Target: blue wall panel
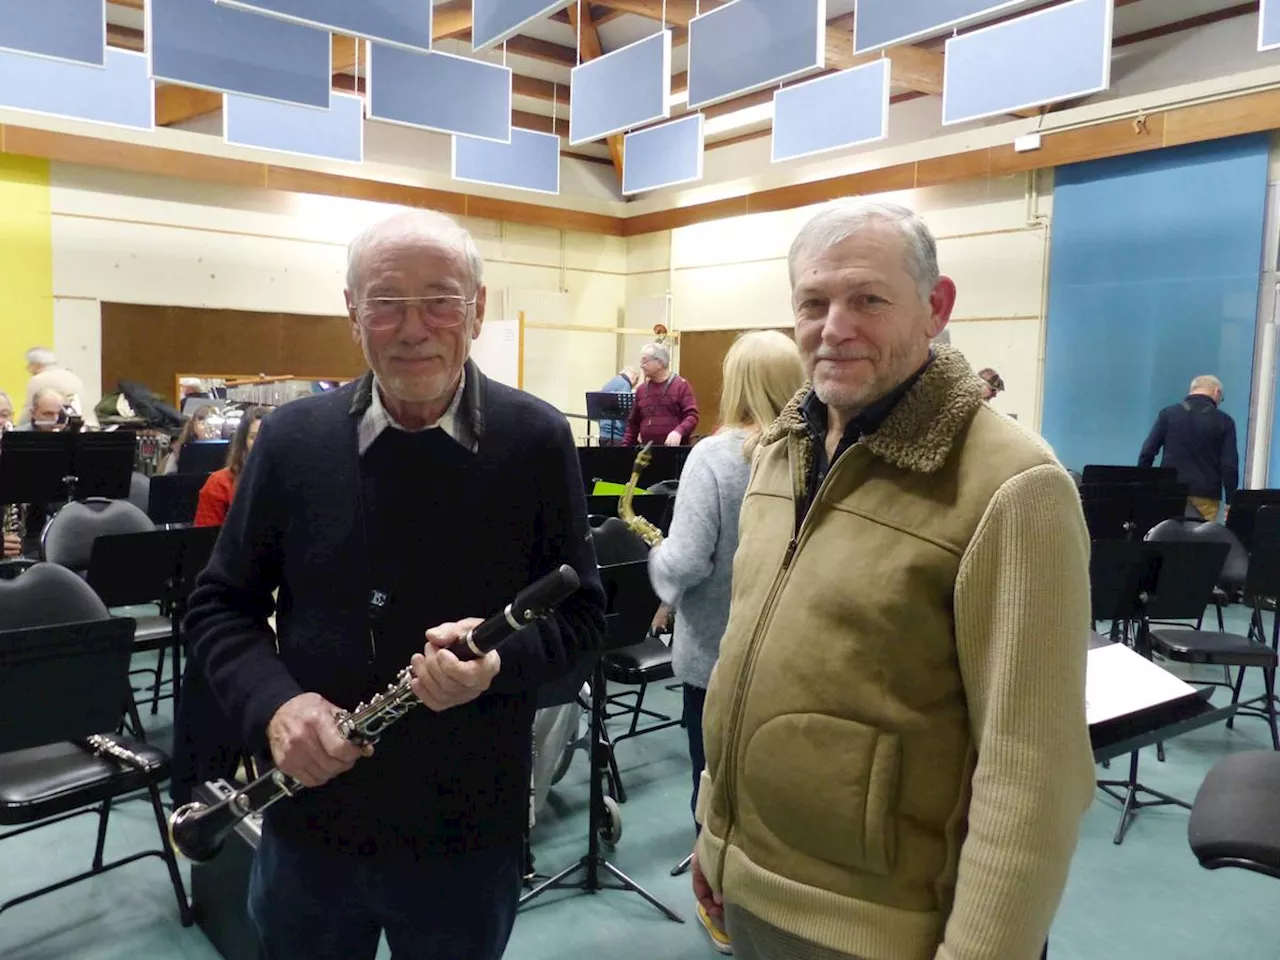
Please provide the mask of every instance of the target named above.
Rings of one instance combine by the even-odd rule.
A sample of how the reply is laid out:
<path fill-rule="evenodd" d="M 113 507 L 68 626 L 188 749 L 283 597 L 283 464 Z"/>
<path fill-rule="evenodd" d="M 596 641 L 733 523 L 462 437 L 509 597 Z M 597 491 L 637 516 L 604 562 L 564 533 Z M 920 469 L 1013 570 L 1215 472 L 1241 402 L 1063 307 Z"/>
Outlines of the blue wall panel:
<path fill-rule="evenodd" d="M 148 0 L 146 33 L 153 77 L 187 85 L 327 108 L 331 86 L 331 33 L 222 6 L 212 0 Z"/>
<path fill-rule="evenodd" d="M 864 52 L 929 36 L 941 36 L 955 27 L 1033 5 L 1037 0 L 857 0 L 854 28 L 855 51 Z"/>
<path fill-rule="evenodd" d="M 148 73 L 145 54 L 108 48 L 104 67 L 80 64 L 0 51 L 0 106 L 32 112 L 147 130 L 154 129 L 154 85 Z"/>
<path fill-rule="evenodd" d="M 774 96 L 774 119 L 772 137 L 772 161 L 779 162 L 881 139 L 888 135 L 890 81 L 890 62 L 886 57 L 865 65 L 779 89 Z"/>
<path fill-rule="evenodd" d="M 504 66 L 438 52 L 420 53 L 378 44 L 371 44 L 368 79 L 368 118 L 442 132 L 509 142 L 511 134 L 511 70 Z"/>
<path fill-rule="evenodd" d="M 518 33 L 521 27 L 530 21 L 544 18 L 578 0 L 472 0 L 472 37 L 474 50 L 480 50 L 497 45 Z"/>
<path fill-rule="evenodd" d="M 454 179 L 553 194 L 559 194 L 560 158 L 560 139 L 558 135 L 512 127 L 510 144 L 474 138 L 457 136 L 453 137 L 452 175 Z"/>
<path fill-rule="evenodd" d="M 1259 32 L 1259 50 L 1269 50 L 1280 46 L 1280 0 L 1261 0 Z"/>
<path fill-rule="evenodd" d="M 284 20 L 337 31 L 341 33 L 425 51 L 431 48 L 432 33 L 431 0 L 314 0 L 217 0 L 220 4 Z"/>
<path fill-rule="evenodd" d="M 671 81 L 671 30 L 665 30 L 578 66 L 571 70 L 570 116 L 570 144 L 576 144 L 593 141 L 668 116 Z"/>
<path fill-rule="evenodd" d="M 1224 382 L 1225 410 L 1237 421 L 1243 469 L 1251 388 L 1268 170 L 1268 135 L 1261 134 L 1057 168 L 1055 180 L 1042 432 L 1065 465 L 1078 470 L 1090 463 L 1133 464 L 1159 409 L 1182 400 L 1194 375 L 1215 374 Z"/>
<path fill-rule="evenodd" d="M 1112 0 L 1074 0 L 948 40 L 944 65 L 943 122 L 948 125 L 1097 92 L 1109 87 L 1112 46 Z"/>
<path fill-rule="evenodd" d="M 307 156 L 313 156 L 359 163 L 363 158 L 363 97 L 333 92 L 329 109 L 317 108 L 232 94 L 224 94 L 223 118 L 225 142 L 233 144 Z"/>
<path fill-rule="evenodd" d="M 624 136 L 623 184 L 622 193 L 629 194 L 660 188 L 701 179 L 703 172 L 704 141 L 703 132 L 703 114 L 699 112 Z"/>
<path fill-rule="evenodd" d="M 35 2 L 9 0 L 0 4 L 0 49 L 32 54 L 99 66 L 103 66 L 106 40 L 106 0 L 42 0 Z"/>
<path fill-rule="evenodd" d="M 731 3 L 690 20 L 689 28 L 688 106 L 694 109 L 779 82 L 822 67 L 825 61 L 826 0 L 735 0 Z"/>

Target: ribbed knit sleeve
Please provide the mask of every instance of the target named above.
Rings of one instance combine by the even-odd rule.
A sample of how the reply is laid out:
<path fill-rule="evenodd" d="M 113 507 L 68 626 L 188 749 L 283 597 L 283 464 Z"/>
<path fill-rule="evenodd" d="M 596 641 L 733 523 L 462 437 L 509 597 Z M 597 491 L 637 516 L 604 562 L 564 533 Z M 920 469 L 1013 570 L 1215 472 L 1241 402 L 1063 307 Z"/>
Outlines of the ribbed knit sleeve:
<path fill-rule="evenodd" d="M 691 450 L 681 474 L 669 535 L 649 553 L 650 577 L 656 593 L 665 604 L 676 605 L 688 589 L 704 581 L 713 571 L 713 558 L 720 532 L 721 503 L 716 476 L 708 459 L 709 441 L 705 441 Z"/>
<path fill-rule="evenodd" d="M 963 558 L 954 589 L 957 647 L 977 752 L 967 832 L 962 846 L 954 904 L 936 960 L 1032 960 L 1040 955 L 1061 896 L 1077 840 L 1080 820 L 1093 798 L 1095 775 L 1085 713 L 1085 675 L 1090 614 L 1088 536 L 1077 494 L 1067 474 L 1055 465 L 1042 465 L 1011 478 L 996 492 Z"/>

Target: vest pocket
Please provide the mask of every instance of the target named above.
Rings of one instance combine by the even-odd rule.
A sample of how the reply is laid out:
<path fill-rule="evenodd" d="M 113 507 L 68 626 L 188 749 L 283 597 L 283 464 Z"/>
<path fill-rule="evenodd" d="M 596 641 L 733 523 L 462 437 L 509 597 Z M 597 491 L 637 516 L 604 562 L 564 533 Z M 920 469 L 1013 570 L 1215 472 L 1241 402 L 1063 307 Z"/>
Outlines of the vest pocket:
<path fill-rule="evenodd" d="M 896 863 L 896 830 L 894 813 L 900 782 L 901 744 L 897 735 L 857 721 L 815 714 L 793 714 L 769 720 L 752 735 L 746 750 L 742 775 L 746 804 L 757 812 L 765 827 L 791 848 L 812 858 L 879 875 L 890 875 Z"/>

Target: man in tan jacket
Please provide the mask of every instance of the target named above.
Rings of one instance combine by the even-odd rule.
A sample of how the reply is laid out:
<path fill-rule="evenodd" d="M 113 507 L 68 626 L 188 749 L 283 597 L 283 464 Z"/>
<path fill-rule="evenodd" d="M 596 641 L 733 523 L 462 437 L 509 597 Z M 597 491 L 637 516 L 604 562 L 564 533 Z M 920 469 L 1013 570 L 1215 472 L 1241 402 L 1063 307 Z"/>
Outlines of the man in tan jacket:
<path fill-rule="evenodd" d="M 802 229 L 789 254 L 796 336 L 811 380 L 764 436 L 743 506 L 729 621 L 707 697 L 704 727 L 707 763 L 697 799 L 701 830 L 693 874 L 700 914 L 713 932 L 723 918 L 738 957 L 798 960 L 1031 960 L 1040 955 L 1063 889 L 1083 813 L 1093 797 L 1094 773 L 1085 717 L 1084 684 L 1089 622 L 1088 538 L 1075 486 L 1045 444 L 982 402 L 983 385 L 957 350 L 929 343 L 942 332 L 956 299 L 956 285 L 938 272 L 935 241 L 922 221 L 901 206 L 867 204 L 821 212 Z"/>

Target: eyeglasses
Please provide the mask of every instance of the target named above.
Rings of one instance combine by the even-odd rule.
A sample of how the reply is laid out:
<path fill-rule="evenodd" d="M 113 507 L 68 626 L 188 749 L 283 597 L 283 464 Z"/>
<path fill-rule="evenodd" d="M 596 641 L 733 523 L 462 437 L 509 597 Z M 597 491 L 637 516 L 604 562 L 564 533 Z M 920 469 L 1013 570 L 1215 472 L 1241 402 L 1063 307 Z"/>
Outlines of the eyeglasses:
<path fill-rule="evenodd" d="M 477 302 L 475 297 L 469 299 L 459 295 L 434 295 L 419 297 L 378 297 L 364 299 L 357 304 L 357 319 L 367 329 L 376 331 L 398 327 L 405 319 L 411 307 L 417 307 L 429 327 L 441 329 L 458 326 L 466 320 L 468 309 Z"/>

